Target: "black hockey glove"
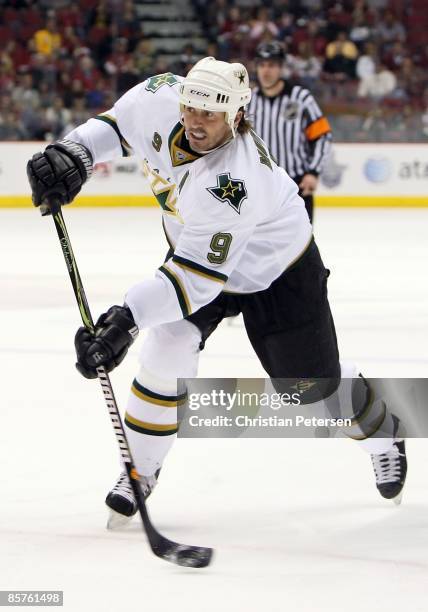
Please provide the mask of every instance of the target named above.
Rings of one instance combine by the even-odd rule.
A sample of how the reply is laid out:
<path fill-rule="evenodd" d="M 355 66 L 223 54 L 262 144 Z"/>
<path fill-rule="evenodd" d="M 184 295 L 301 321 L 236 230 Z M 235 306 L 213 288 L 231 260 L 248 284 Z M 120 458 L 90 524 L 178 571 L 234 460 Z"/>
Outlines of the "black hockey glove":
<path fill-rule="evenodd" d="M 77 357 L 76 369 L 87 379 L 97 378 L 96 368 L 103 365 L 109 373 L 122 362 L 130 346 L 138 335 L 138 330 L 131 312 L 127 306 L 112 306 L 107 312 L 101 315 L 96 324 L 94 335 L 85 327 L 80 327 L 75 336 L 75 346 Z"/>
<path fill-rule="evenodd" d="M 71 203 L 79 192 L 82 186 L 92 175 L 93 159 L 89 150 L 83 145 L 67 140 L 61 140 L 50 145 L 41 153 L 36 153 L 27 164 L 27 175 L 31 186 L 33 203 L 37 207 L 43 204 L 47 204 L 54 208 Z M 43 214 L 48 214 L 52 211 L 47 209 Z"/>

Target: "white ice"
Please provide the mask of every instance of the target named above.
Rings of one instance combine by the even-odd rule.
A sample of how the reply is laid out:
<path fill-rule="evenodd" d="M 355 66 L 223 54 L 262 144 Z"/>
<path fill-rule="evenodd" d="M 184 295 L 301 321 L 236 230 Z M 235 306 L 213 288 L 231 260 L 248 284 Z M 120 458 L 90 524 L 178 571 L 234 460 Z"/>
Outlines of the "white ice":
<path fill-rule="evenodd" d="M 428 451 L 425 439 L 408 441 L 409 474 L 401 508 L 382 499 L 376 491 L 369 457 L 351 442 L 343 440 L 178 440 L 166 462 L 159 485 L 149 504 L 154 523 L 166 535 L 181 542 L 212 546 L 217 550 L 213 565 L 205 570 L 184 569 L 160 561 L 150 553 L 137 518 L 128 528 L 116 533 L 106 532 L 105 494 L 118 476 L 116 444 L 97 381 L 85 381 L 74 369 L 73 337 L 80 321 L 52 220 L 25 209 L 0 211 L 0 352 L 1 368 L 0 487 L 0 590 L 64 589 L 64 609 L 75 612 L 163 611 L 310 612 L 394 612 L 427 610 L 428 541 Z M 428 362 L 427 210 L 379 209 L 317 209 L 315 233 L 325 263 L 332 271 L 329 290 L 342 356 L 356 361 L 367 376 L 426 377 Z M 120 303 L 127 288 L 159 267 L 166 248 L 156 209 L 80 209 L 71 207 L 64 210 L 69 232 L 94 316 L 113 303 Z M 253 377 L 264 374 L 238 322 L 218 328 L 201 356 L 200 375 Z M 139 340 L 112 379 L 119 403 L 123 406 L 136 369 Z"/>

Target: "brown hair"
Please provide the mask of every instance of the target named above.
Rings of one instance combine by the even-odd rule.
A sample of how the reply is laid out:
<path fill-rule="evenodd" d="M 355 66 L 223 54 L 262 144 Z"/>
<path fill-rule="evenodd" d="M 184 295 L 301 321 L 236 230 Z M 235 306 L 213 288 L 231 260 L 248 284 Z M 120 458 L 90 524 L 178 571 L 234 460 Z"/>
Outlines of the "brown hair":
<path fill-rule="evenodd" d="M 237 127 L 237 132 L 240 134 L 245 134 L 249 132 L 253 127 L 252 124 L 249 119 L 246 118 L 244 108 L 242 107 L 238 110 L 242 112 L 242 114 L 241 118 Z"/>

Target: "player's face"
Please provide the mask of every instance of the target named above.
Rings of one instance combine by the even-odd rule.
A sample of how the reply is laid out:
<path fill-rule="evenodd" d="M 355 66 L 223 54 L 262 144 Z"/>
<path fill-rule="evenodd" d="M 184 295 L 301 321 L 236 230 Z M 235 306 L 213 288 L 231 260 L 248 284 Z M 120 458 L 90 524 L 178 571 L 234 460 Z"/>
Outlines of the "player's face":
<path fill-rule="evenodd" d="M 280 62 L 270 59 L 258 61 L 257 66 L 257 77 L 260 84 L 264 89 L 268 89 L 275 86 L 278 82 L 281 77 L 282 73 L 282 66 Z"/>
<path fill-rule="evenodd" d="M 208 111 L 187 106 L 185 106 L 183 112 L 183 121 L 186 133 L 191 148 L 196 152 L 201 152 L 208 151 L 220 145 L 230 137 L 230 128 L 225 122 L 225 114 L 221 112 L 216 112 Z"/>

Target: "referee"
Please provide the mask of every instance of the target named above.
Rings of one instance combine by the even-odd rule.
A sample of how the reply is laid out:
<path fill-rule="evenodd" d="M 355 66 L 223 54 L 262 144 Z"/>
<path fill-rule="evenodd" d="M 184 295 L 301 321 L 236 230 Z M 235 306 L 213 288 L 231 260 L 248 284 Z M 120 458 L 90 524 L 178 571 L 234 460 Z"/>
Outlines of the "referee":
<path fill-rule="evenodd" d="M 248 109 L 248 114 L 258 135 L 266 142 L 272 155 L 278 163 L 299 186 L 299 193 L 303 198 L 311 223 L 313 218 L 313 194 L 317 187 L 319 174 L 330 150 L 331 144 L 331 130 L 329 124 L 309 90 L 296 84 L 291 84 L 282 78 L 285 55 L 283 48 L 278 41 L 260 44 L 255 51 L 258 86 L 254 89 Z"/>

